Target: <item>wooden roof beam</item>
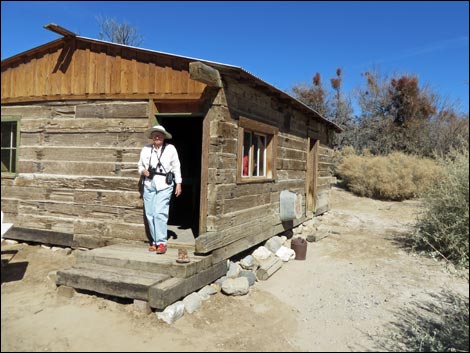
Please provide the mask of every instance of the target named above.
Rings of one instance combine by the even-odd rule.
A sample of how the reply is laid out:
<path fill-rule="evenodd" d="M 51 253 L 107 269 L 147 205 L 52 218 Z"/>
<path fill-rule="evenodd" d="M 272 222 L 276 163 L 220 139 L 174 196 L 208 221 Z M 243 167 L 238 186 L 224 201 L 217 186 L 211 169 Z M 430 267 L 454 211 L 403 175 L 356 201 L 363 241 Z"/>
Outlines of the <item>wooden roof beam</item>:
<path fill-rule="evenodd" d="M 65 37 L 76 37 L 76 34 L 58 25 L 53 23 L 50 23 L 46 25 L 45 24 L 44 28 L 56 33 L 57 33 Z"/>
<path fill-rule="evenodd" d="M 190 78 L 204 83 L 208 85 L 208 86 L 220 88 L 223 86 L 220 74 L 218 70 L 205 64 L 201 62 L 197 61 L 198 62 L 193 62 L 189 63 L 189 68 Z"/>

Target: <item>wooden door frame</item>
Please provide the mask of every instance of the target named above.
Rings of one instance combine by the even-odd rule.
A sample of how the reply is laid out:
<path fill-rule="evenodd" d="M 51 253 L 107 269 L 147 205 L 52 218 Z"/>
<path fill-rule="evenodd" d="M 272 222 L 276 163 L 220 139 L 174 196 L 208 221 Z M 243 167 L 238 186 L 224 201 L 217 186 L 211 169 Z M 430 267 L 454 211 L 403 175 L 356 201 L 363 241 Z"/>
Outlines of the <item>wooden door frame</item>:
<path fill-rule="evenodd" d="M 307 144 L 307 164 L 305 184 L 306 196 L 306 213 L 310 211 L 314 214 L 315 212 L 317 192 L 318 166 L 319 140 L 318 133 L 308 129 Z"/>
<path fill-rule="evenodd" d="M 199 235 L 200 235 L 206 232 L 208 203 L 208 162 L 209 156 L 210 134 L 210 120 L 208 114 L 206 114 L 203 119 L 202 124 L 202 135 L 201 158 L 201 169 L 200 192 L 200 197 L 199 220 Z"/>

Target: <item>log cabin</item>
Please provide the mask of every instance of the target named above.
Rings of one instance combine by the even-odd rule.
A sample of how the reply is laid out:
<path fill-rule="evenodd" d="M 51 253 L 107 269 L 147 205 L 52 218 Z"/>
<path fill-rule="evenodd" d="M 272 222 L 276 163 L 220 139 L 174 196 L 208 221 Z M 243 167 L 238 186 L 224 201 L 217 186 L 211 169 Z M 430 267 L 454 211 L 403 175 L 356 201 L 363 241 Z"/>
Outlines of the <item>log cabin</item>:
<path fill-rule="evenodd" d="M 1 199 L 6 221 L 15 224 L 8 234 L 11 239 L 90 249 L 118 243 L 141 243 L 147 241 L 141 200 L 137 188 L 137 163 L 142 146 L 148 142 L 143 133 L 148 127 L 160 122 L 171 134 L 182 164 L 183 195 L 171 202 L 169 226 L 176 240 L 183 233 L 190 235 L 196 253 L 213 255 L 214 263 L 229 258 L 328 210 L 330 186 L 335 180 L 332 174 L 332 135 L 342 131 L 338 126 L 298 100 L 240 67 L 82 37 L 55 24 L 48 24 L 46 28 L 60 34 L 58 39 L 3 60 L 1 64 Z M 283 191 L 295 196 L 283 200 Z"/>

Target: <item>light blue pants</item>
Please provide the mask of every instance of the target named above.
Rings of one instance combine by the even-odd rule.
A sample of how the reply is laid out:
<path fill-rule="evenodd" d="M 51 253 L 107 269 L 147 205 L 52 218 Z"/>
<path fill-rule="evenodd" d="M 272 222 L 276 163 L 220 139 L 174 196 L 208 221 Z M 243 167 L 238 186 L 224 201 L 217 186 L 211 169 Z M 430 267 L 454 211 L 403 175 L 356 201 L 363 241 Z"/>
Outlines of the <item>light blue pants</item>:
<path fill-rule="evenodd" d="M 169 205 L 174 187 L 172 186 L 159 191 L 158 192 L 152 182 L 151 188 L 144 187 L 143 199 L 144 203 L 145 214 L 153 241 L 157 245 L 161 243 L 166 245 L 167 241 L 167 225 L 169 214 Z"/>

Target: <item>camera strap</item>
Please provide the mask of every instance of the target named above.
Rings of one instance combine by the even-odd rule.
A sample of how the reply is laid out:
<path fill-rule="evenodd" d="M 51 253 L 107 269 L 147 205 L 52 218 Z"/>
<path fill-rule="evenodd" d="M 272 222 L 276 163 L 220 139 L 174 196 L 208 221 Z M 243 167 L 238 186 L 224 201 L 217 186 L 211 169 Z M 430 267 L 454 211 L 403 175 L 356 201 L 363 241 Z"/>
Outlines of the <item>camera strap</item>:
<path fill-rule="evenodd" d="M 158 174 L 161 175 L 165 175 L 166 173 L 166 170 L 160 160 L 161 157 L 164 151 L 166 146 L 167 146 L 167 143 L 164 143 L 162 147 L 162 150 L 159 157 L 157 152 L 158 163 L 157 166 L 160 165 L 163 169 L 165 173 L 165 174 Z"/>

